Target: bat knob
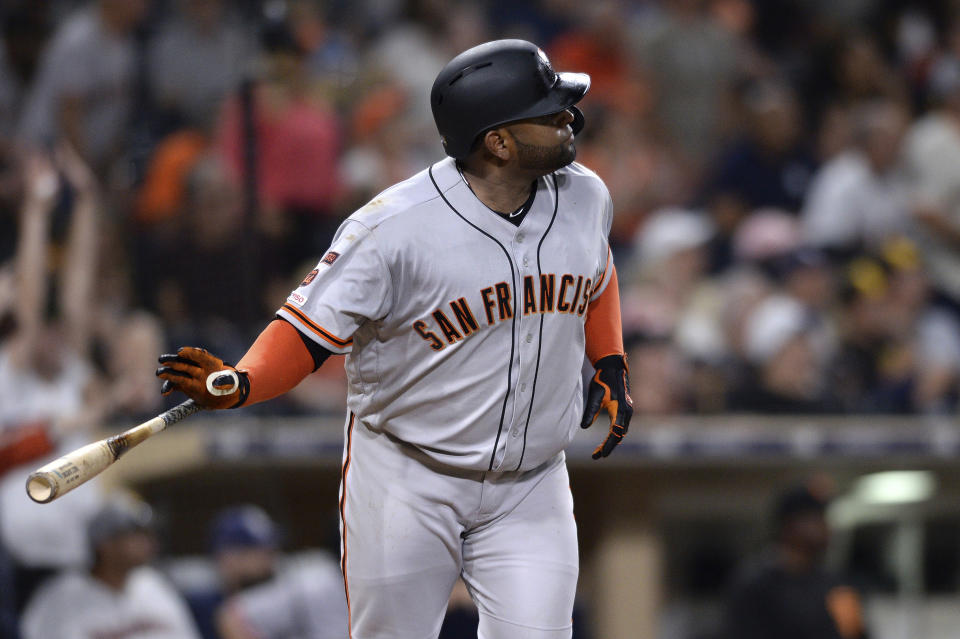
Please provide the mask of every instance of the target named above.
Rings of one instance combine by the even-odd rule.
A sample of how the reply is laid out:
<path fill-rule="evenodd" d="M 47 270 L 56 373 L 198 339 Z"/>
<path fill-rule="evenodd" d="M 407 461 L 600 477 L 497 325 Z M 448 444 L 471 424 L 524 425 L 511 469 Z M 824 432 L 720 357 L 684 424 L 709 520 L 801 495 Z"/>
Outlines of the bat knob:
<path fill-rule="evenodd" d="M 53 500 L 57 492 L 55 483 L 48 478 L 45 473 L 37 472 L 28 475 L 26 489 L 29 496 L 32 500 L 38 503 L 47 503 Z"/>
<path fill-rule="evenodd" d="M 228 395 L 236 392 L 240 385 L 239 378 L 236 372 L 232 370 L 219 370 L 214 372 L 207 376 L 206 383 L 207 390 L 211 395 L 218 396 Z M 231 386 L 224 388 L 228 383 Z"/>

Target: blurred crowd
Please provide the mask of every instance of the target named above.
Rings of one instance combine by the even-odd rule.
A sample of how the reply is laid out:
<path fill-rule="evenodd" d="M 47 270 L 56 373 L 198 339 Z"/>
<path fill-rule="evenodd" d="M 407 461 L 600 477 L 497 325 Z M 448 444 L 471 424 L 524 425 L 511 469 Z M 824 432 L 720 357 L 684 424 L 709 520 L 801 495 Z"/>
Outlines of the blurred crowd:
<path fill-rule="evenodd" d="M 210 521 L 209 555 L 157 568 L 157 522 L 151 507 L 131 494 L 117 494 L 96 511 L 80 535 L 89 547 L 88 563 L 48 574 L 33 590 L 22 611 L 19 627 L 2 627 L 7 638 L 40 639 L 61 636 L 92 638 L 109 637 L 142 637 L 180 639 L 341 639 L 347 638 L 347 604 L 339 565 L 327 549 L 287 557 L 281 550 L 281 528 L 263 509 L 244 503 L 215 513 Z"/>
<path fill-rule="evenodd" d="M 322 253 L 341 220 L 385 188 L 443 157 L 427 99 L 435 75 L 451 56 L 483 40 L 517 36 L 542 45 L 557 69 L 588 72 L 593 85 L 582 105 L 588 124 L 578 139 L 578 160 L 597 172 L 610 188 L 615 209 L 611 241 L 620 276 L 625 336 L 638 415 L 739 412 L 952 414 L 960 396 L 960 3 L 955 0 L 863 0 L 836 2 L 737 0 L 491 0 L 453 3 L 434 0 L 6 0 L 0 6 L 0 533 L 26 590 L 46 568 L 78 564 L 89 549 L 78 535 L 63 544 L 36 531 L 56 532 L 57 517 L 91 515 L 101 505 L 80 497 L 39 513 L 25 510 L 22 486 L 28 463 L 88 438 L 89 424 L 152 415 L 163 405 L 153 373 L 157 354 L 183 344 L 201 344 L 234 362 Z M 294 413 L 341 412 L 345 395 L 344 373 L 335 358 L 291 393 L 260 410 Z"/>
<path fill-rule="evenodd" d="M 611 239 L 621 275 L 624 321 L 638 413 L 947 413 L 957 408 L 960 359 L 960 8 L 952 0 L 764 3 L 747 0 L 569 1 L 445 3 L 431 0 L 361 2 L 176 0 L 4 2 L 0 76 L 0 336 L 14 366 L 42 367 L 61 350 L 82 362 L 100 385 L 115 385 L 102 412 L 154 410 L 144 373 L 158 347 L 200 342 L 234 361 L 324 249 L 340 221 L 381 190 L 443 156 L 426 97 L 436 72 L 450 56 L 482 40 L 515 35 L 542 44 L 557 68 L 590 72 L 594 83 L 583 105 L 589 123 L 578 141 L 578 159 L 598 172 L 610 188 L 616 209 Z M 270 410 L 339 412 L 345 391 L 341 367 L 329 364 Z"/>

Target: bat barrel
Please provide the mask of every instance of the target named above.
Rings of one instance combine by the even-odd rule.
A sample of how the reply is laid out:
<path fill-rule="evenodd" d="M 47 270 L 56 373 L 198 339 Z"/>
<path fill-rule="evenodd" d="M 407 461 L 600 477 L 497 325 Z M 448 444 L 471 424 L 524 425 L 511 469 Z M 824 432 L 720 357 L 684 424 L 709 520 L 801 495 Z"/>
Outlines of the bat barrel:
<path fill-rule="evenodd" d="M 108 438 L 84 446 L 41 467 L 28 476 L 26 488 L 29 496 L 39 503 L 47 503 L 82 484 L 101 472 L 115 460 L 116 456 L 108 442 Z"/>
<path fill-rule="evenodd" d="M 202 409 L 191 400 L 187 400 L 179 405 L 143 423 L 120 434 L 97 441 L 77 449 L 53 461 L 31 473 L 27 478 L 26 491 L 31 499 L 38 503 L 48 503 L 93 478 L 113 463 L 125 452 L 166 427 Z"/>

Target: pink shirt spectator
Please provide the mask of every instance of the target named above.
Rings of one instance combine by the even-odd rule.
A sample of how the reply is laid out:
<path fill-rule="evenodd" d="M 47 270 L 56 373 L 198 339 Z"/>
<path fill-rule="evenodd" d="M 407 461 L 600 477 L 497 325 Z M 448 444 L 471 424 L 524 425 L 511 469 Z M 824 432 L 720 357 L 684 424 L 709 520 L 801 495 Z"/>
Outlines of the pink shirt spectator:
<path fill-rule="evenodd" d="M 262 87 L 255 90 L 256 127 L 261 205 L 269 209 L 307 209 L 321 213 L 330 210 L 340 193 L 341 184 L 338 171 L 341 136 L 339 124 L 333 111 L 323 102 L 301 96 L 287 97 Z M 240 180 L 243 176 L 244 148 L 242 112 L 239 99 L 231 99 L 223 111 L 219 135 L 219 147 L 231 172 Z"/>

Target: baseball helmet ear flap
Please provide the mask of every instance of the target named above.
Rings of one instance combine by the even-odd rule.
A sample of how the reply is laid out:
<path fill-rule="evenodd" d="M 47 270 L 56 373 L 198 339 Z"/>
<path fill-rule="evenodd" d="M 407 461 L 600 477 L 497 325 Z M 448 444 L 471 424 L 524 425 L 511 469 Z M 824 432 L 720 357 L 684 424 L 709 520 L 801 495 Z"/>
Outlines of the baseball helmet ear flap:
<path fill-rule="evenodd" d="M 581 110 L 576 106 L 573 105 L 567 108 L 574 114 L 574 119 L 570 126 L 572 129 L 575 136 L 584 128 L 585 118 Z"/>

